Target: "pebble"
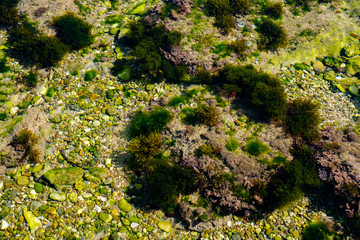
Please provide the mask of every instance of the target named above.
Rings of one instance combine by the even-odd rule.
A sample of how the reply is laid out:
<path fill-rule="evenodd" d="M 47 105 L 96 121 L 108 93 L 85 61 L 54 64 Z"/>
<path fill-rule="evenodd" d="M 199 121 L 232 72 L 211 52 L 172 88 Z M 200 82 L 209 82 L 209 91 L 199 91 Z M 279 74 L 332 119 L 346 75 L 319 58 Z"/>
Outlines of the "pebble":
<path fill-rule="evenodd" d="M 100 121 L 96 120 L 93 122 L 93 126 L 96 127 L 100 126 Z"/>

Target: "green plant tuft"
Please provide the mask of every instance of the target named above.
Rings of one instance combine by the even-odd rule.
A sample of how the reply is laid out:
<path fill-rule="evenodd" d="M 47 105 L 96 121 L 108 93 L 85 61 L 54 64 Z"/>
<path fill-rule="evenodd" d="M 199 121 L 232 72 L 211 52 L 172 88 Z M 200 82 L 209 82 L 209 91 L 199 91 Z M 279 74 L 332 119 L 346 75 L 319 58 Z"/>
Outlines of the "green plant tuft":
<path fill-rule="evenodd" d="M 281 26 L 277 23 L 271 20 L 267 19 L 264 19 L 258 23 L 256 23 L 257 27 L 256 30 L 259 32 L 260 36 L 259 44 L 259 48 L 263 50 L 267 50 L 274 51 L 282 47 L 285 47 L 287 43 L 287 35 L 283 27 Z"/>
<path fill-rule="evenodd" d="M 53 18 L 52 22 L 53 26 L 56 31 L 56 36 L 64 43 L 69 46 L 73 50 L 78 50 L 88 46 L 93 42 L 94 38 L 91 32 L 93 26 L 81 18 L 77 16 L 72 12 L 67 12 L 63 15 L 58 17 Z"/>
<path fill-rule="evenodd" d="M 37 85 L 38 79 L 38 78 L 35 72 L 30 72 L 23 78 L 23 82 L 30 87 L 35 87 Z"/>
<path fill-rule="evenodd" d="M 84 76 L 84 80 L 87 81 L 92 81 L 97 75 L 97 71 L 95 69 L 91 69 L 87 71 L 86 71 Z"/>
<path fill-rule="evenodd" d="M 240 147 L 240 143 L 238 141 L 235 137 L 230 137 L 226 143 L 225 148 L 226 146 L 226 149 L 233 152 L 239 147 Z"/>
<path fill-rule="evenodd" d="M 259 156 L 264 154 L 270 150 L 269 146 L 266 144 L 257 139 L 250 139 L 245 146 L 245 151 L 247 151 L 250 155 L 255 156 Z"/>
<path fill-rule="evenodd" d="M 289 133 L 294 136 L 300 136 L 306 141 L 310 142 L 316 140 L 320 138 L 319 126 L 320 122 L 320 116 L 318 111 L 319 105 L 314 103 L 309 99 L 297 98 L 293 102 L 289 103 L 285 119 L 285 125 Z"/>
<path fill-rule="evenodd" d="M 139 111 L 134 117 L 130 124 L 129 129 L 129 133 L 131 138 L 133 138 L 140 135 L 147 136 L 152 132 L 161 132 L 170 121 L 171 119 L 171 114 L 169 111 L 162 107 L 153 107 L 155 108 L 151 111 Z"/>
<path fill-rule="evenodd" d="M 200 123 L 205 124 L 211 127 L 212 126 L 216 125 L 220 120 L 220 113 L 218 109 L 215 106 L 211 105 L 201 105 L 195 110 L 195 114 L 194 112 L 196 118 Z"/>
<path fill-rule="evenodd" d="M 37 163 L 41 162 L 40 161 L 40 151 L 36 147 L 39 141 L 39 139 L 34 133 L 27 129 L 22 129 L 14 138 L 13 144 L 20 146 L 24 149 L 24 154 L 22 158 L 20 159 L 20 163 L 22 163 L 27 160 L 27 161 Z"/>
<path fill-rule="evenodd" d="M 144 167 L 145 167 L 148 161 L 156 156 L 160 153 L 161 143 L 161 139 L 159 134 L 155 132 L 151 132 L 148 136 L 143 136 L 141 135 L 135 138 L 130 141 L 128 147 L 128 151 L 134 154 L 138 163 L 139 164 Z"/>

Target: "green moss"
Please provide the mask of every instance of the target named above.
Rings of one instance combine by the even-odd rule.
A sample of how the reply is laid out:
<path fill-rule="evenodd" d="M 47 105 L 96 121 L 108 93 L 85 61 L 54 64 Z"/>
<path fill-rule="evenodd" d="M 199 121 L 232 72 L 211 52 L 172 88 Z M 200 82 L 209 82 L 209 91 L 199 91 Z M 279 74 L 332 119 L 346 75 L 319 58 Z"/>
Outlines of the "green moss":
<path fill-rule="evenodd" d="M 73 50 L 78 50 L 88 46 L 94 41 L 94 37 L 91 33 L 93 26 L 85 21 L 85 20 L 77 16 L 72 12 L 68 12 L 61 16 L 55 17 L 52 21 L 53 26 L 56 31 L 56 36 L 64 43 L 69 46 Z"/>
<path fill-rule="evenodd" d="M 237 40 L 231 43 L 231 46 L 238 55 L 240 57 L 244 57 L 246 54 L 247 49 L 249 48 L 246 40 L 244 39 L 239 39 L 241 40 Z"/>
<path fill-rule="evenodd" d="M 334 231 L 329 229 L 329 228 L 324 222 L 318 221 L 312 221 L 314 222 L 309 222 L 307 227 L 303 230 L 302 235 L 302 239 L 305 240 L 311 240 L 315 239 L 320 240 L 331 240 L 329 239 L 339 240 L 342 238 L 341 237 L 337 235 Z"/>
<path fill-rule="evenodd" d="M 56 95 L 57 91 L 58 90 L 54 87 L 50 87 L 47 89 L 46 96 L 48 97 L 52 97 Z"/>
<path fill-rule="evenodd" d="M 245 151 L 247 151 L 250 155 L 255 156 L 259 156 L 264 154 L 270 150 L 269 146 L 266 144 L 257 139 L 250 139 L 245 146 Z"/>
<path fill-rule="evenodd" d="M 214 106 L 205 105 L 201 105 L 194 111 L 195 117 L 200 123 L 210 126 L 210 127 L 216 125 L 220 120 L 220 113 L 218 109 Z"/>
<path fill-rule="evenodd" d="M 6 65 L 6 60 L 4 59 L 0 59 L 0 73 L 4 73 L 9 71 L 10 69 L 11 68 Z"/>
<path fill-rule="evenodd" d="M 239 147 L 240 147 L 240 144 L 236 138 L 232 137 L 230 137 L 226 143 L 225 148 L 226 146 L 226 149 L 233 152 Z"/>
<path fill-rule="evenodd" d="M 23 82 L 27 85 L 31 87 L 33 87 L 37 85 L 38 79 L 38 78 L 35 72 L 30 72 L 27 74 L 28 75 L 24 77 Z"/>
<path fill-rule="evenodd" d="M 14 144 L 20 146 L 24 149 L 24 154 L 20 161 L 27 160 L 31 162 L 39 163 L 40 161 L 40 151 L 35 147 L 38 143 L 39 139 L 34 133 L 27 129 L 22 129 L 14 138 Z"/>
<path fill-rule="evenodd" d="M 129 129 L 129 133 L 131 138 L 142 135 L 145 136 L 149 135 L 152 132 L 161 132 L 170 121 L 171 119 L 171 114 L 169 111 L 162 107 L 156 107 L 151 111 L 141 111 L 136 114 L 133 118 L 130 124 Z"/>
<path fill-rule="evenodd" d="M 143 166 L 143 167 L 147 165 L 148 160 L 152 159 L 160 153 L 161 143 L 161 139 L 159 134 L 155 132 L 151 133 L 147 136 L 143 136 L 141 135 L 131 140 L 128 145 L 128 151 L 134 154 L 139 165 Z"/>
<path fill-rule="evenodd" d="M 268 19 L 265 19 L 259 22 L 256 22 L 257 27 L 256 29 L 259 33 L 260 34 L 259 47 L 260 49 L 274 51 L 282 47 L 286 46 L 287 42 L 287 35 L 283 27 L 281 26 L 277 23 L 273 21 Z"/>
<path fill-rule="evenodd" d="M 279 2 L 276 2 L 272 3 L 268 3 L 263 10 L 264 13 L 270 17 L 274 19 L 279 19 L 281 18 L 283 13 L 284 13 L 283 4 Z"/>
<path fill-rule="evenodd" d="M 11 26 L 19 22 L 19 15 L 18 11 L 16 7 L 19 2 L 19 0 L 4 0 L 0 2 L 0 27 L 6 27 Z"/>
<path fill-rule="evenodd" d="M 200 145 L 195 151 L 195 155 L 198 157 L 205 156 L 203 155 L 208 156 L 212 158 L 216 158 L 216 152 L 217 148 L 208 144 L 202 144 L 204 145 Z"/>
<path fill-rule="evenodd" d="M 318 104 L 313 103 L 310 99 L 305 99 L 299 98 L 290 103 L 288 107 L 287 112 L 285 119 L 285 125 L 290 134 L 297 137 L 298 136 L 302 137 L 306 141 L 310 142 L 319 139 L 320 135 L 319 128 L 320 120 L 320 116 L 318 110 Z"/>
<path fill-rule="evenodd" d="M 8 120 L 0 127 L 0 137 L 4 137 L 11 133 L 17 124 L 22 121 L 23 117 L 24 116 L 18 116 Z"/>
<path fill-rule="evenodd" d="M 91 69 L 87 71 L 86 71 L 84 76 L 84 80 L 87 81 L 92 81 L 97 75 L 97 71 L 95 69 Z"/>
<path fill-rule="evenodd" d="M 5 121 L 7 118 L 7 114 L 5 113 L 0 113 L 0 121 Z"/>
<path fill-rule="evenodd" d="M 175 96 L 172 98 L 170 100 L 168 104 L 170 106 L 179 106 L 179 104 L 187 104 L 188 102 L 188 97 L 183 95 L 179 96 Z"/>

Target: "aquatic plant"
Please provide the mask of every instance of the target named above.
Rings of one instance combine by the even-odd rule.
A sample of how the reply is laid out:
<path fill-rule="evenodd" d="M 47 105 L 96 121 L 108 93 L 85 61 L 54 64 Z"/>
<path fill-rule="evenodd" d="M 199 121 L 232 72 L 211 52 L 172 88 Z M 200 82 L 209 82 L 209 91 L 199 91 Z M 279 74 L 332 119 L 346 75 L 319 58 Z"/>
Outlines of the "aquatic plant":
<path fill-rule="evenodd" d="M 240 57 L 244 57 L 246 53 L 246 51 L 249 47 L 248 48 L 247 41 L 244 39 L 241 39 L 237 40 L 231 43 L 231 46 Z"/>
<path fill-rule="evenodd" d="M 161 132 L 170 121 L 171 119 L 171 114 L 167 109 L 157 106 L 159 107 L 153 107 L 155 108 L 151 111 L 139 111 L 133 118 L 129 126 L 129 133 L 131 138 L 133 138 L 140 135 L 147 136 L 151 133 L 156 131 L 157 132 Z"/>
<path fill-rule="evenodd" d="M 199 82 L 201 83 L 208 84 L 212 83 L 212 77 L 209 71 L 206 70 L 202 68 L 199 68 L 197 72 L 196 77 L 198 81 Z"/>
<path fill-rule="evenodd" d="M 68 47 L 64 44 L 57 38 L 53 36 L 48 36 L 43 34 L 38 31 L 35 24 L 26 19 L 23 19 L 20 25 L 19 25 L 8 30 L 9 36 L 8 42 L 13 46 L 10 51 L 10 55 L 15 58 L 37 65 L 41 67 L 50 67 L 56 65 L 65 55 L 69 51 Z"/>
<path fill-rule="evenodd" d="M 85 20 L 77 16 L 72 12 L 66 12 L 64 15 L 56 17 L 52 19 L 52 24 L 56 32 L 56 36 L 64 43 L 69 46 L 70 46 L 71 50 L 78 50 L 88 46 L 93 42 L 94 38 L 91 32 L 93 26 L 85 21 Z"/>
<path fill-rule="evenodd" d="M 274 51 L 282 47 L 286 46 L 287 42 L 287 35 L 284 29 L 280 24 L 268 19 L 264 19 L 261 21 L 256 23 L 257 26 L 256 31 L 258 31 L 260 35 L 259 46 L 260 49 Z"/>
<path fill-rule="evenodd" d="M 84 80 L 87 81 L 92 81 L 97 75 L 97 71 L 95 69 L 91 69 L 87 71 L 86 71 L 84 76 Z"/>
<path fill-rule="evenodd" d="M 266 144 L 262 142 L 258 139 L 250 139 L 245 146 L 245 151 L 247 151 L 250 155 L 255 156 L 259 156 L 263 154 L 264 154 L 270 150 L 270 149 L 267 144 Z"/>
<path fill-rule="evenodd" d="M 30 87 L 32 87 L 36 86 L 38 81 L 38 77 L 37 77 L 36 73 L 31 71 L 32 72 L 30 72 L 23 78 L 23 82 Z"/>
<path fill-rule="evenodd" d="M 320 240 L 331 240 L 329 239 L 339 240 L 342 238 L 339 236 L 327 226 L 324 222 L 320 221 L 311 221 L 313 222 L 309 222 L 307 227 L 303 230 L 302 235 L 302 239 L 305 240 L 315 240 L 313 239 Z"/>
<path fill-rule="evenodd" d="M 216 125 L 220 120 L 220 113 L 218 109 L 215 106 L 211 105 L 201 105 L 194 111 L 195 117 L 200 123 L 205 124 L 211 127 L 212 126 Z"/>
<path fill-rule="evenodd" d="M 225 34 L 229 34 L 231 31 L 231 29 L 235 27 L 235 21 L 234 17 L 230 14 L 225 14 L 227 15 L 220 15 L 216 16 L 215 21 L 216 26 L 222 29 L 225 33 Z"/>
<path fill-rule="evenodd" d="M 279 19 L 281 18 L 283 13 L 284 13 L 283 4 L 280 2 L 276 2 L 272 3 L 268 3 L 263 10 L 264 13 L 270 17 L 274 19 Z"/>
<path fill-rule="evenodd" d="M 232 137 L 230 137 L 226 143 L 225 145 L 226 149 L 233 152 L 239 147 L 240 147 L 240 144 L 236 138 Z"/>
<path fill-rule="evenodd" d="M 160 153 L 161 143 L 161 139 L 160 135 L 156 132 L 152 132 L 147 136 L 143 136 L 141 135 L 131 140 L 128 145 L 128 151 L 134 154 L 136 158 L 136 160 L 141 166 L 146 167 L 148 160 L 153 158 L 159 154 Z"/>
<path fill-rule="evenodd" d="M 27 129 L 23 129 L 14 137 L 13 144 L 16 146 L 20 146 L 24 151 L 23 157 L 20 159 L 19 163 L 21 163 L 27 160 L 28 161 L 37 163 L 40 162 L 40 151 L 36 147 L 39 141 L 39 139 L 34 133 Z"/>
<path fill-rule="evenodd" d="M 319 126 L 320 122 L 320 116 L 318 111 L 319 105 L 312 102 L 310 99 L 298 98 L 291 102 L 288 106 L 284 122 L 287 129 L 290 134 L 294 136 L 300 136 L 306 141 L 310 142 L 316 140 L 320 138 Z"/>
<path fill-rule="evenodd" d="M 208 156 L 212 158 L 216 158 L 216 152 L 217 148 L 208 144 L 201 144 L 195 151 L 195 155 L 198 157 L 204 156 Z"/>
<path fill-rule="evenodd" d="M 0 27 L 6 27 L 11 26 L 18 22 L 19 20 L 18 11 L 16 7 L 11 7 L 4 5 L 0 5 Z"/>

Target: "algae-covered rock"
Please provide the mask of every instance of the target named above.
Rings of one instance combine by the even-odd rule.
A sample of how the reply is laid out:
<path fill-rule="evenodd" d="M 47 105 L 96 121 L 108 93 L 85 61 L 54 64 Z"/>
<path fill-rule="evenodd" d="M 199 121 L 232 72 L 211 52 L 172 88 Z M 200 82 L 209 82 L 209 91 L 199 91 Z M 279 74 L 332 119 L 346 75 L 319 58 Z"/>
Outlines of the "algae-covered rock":
<path fill-rule="evenodd" d="M 128 14 L 135 15 L 142 15 L 146 13 L 146 8 L 145 3 L 141 3 L 137 5 L 132 9 L 128 12 Z"/>
<path fill-rule="evenodd" d="M 350 93 L 354 95 L 358 95 L 359 91 L 358 87 L 354 86 L 349 86 L 348 90 L 349 90 Z"/>
<path fill-rule="evenodd" d="M 335 81 L 336 75 L 335 77 L 335 72 L 333 71 L 328 71 L 324 73 L 324 79 L 330 81 Z"/>
<path fill-rule="evenodd" d="M 107 169 L 98 167 L 88 168 L 90 174 L 100 179 L 106 178 L 108 175 Z"/>
<path fill-rule="evenodd" d="M 119 207 L 122 211 L 127 212 L 131 211 L 132 207 L 131 206 L 125 199 L 121 199 L 119 203 Z"/>
<path fill-rule="evenodd" d="M 162 230 L 168 233 L 171 232 L 172 228 L 172 226 L 170 222 L 168 221 L 159 221 L 158 223 L 158 227 Z"/>
<path fill-rule="evenodd" d="M 125 65 L 122 69 L 117 75 L 119 79 L 126 81 L 130 80 L 131 74 L 131 68 L 129 66 Z"/>
<path fill-rule="evenodd" d="M 316 73 L 320 73 L 324 72 L 325 68 L 322 62 L 318 61 L 314 62 L 313 66 L 314 70 Z"/>
<path fill-rule="evenodd" d="M 348 60 L 346 72 L 347 75 L 352 76 L 360 72 L 360 56 L 355 56 L 357 57 L 353 57 Z"/>
<path fill-rule="evenodd" d="M 100 219 L 106 223 L 108 223 L 112 220 L 112 216 L 110 214 L 106 213 L 100 213 L 99 216 Z"/>
<path fill-rule="evenodd" d="M 44 176 L 49 182 L 57 188 L 58 188 L 62 185 L 71 185 L 75 183 L 82 178 L 84 174 L 84 170 L 78 167 L 70 167 L 68 168 L 59 168 L 53 169 L 45 173 Z"/>
<path fill-rule="evenodd" d="M 32 212 L 28 211 L 24 211 L 24 216 L 30 228 L 31 232 L 33 232 L 38 229 L 41 225 L 41 221 L 36 217 L 34 216 Z"/>
<path fill-rule="evenodd" d="M 27 185 L 29 184 L 29 180 L 27 176 L 20 176 L 17 180 L 18 185 L 25 186 L 23 185 Z"/>
<path fill-rule="evenodd" d="M 345 46 L 344 47 L 344 52 L 347 57 L 352 57 L 358 55 L 360 55 L 360 46 L 358 42 L 359 41 L 352 40 L 350 43 Z"/>

